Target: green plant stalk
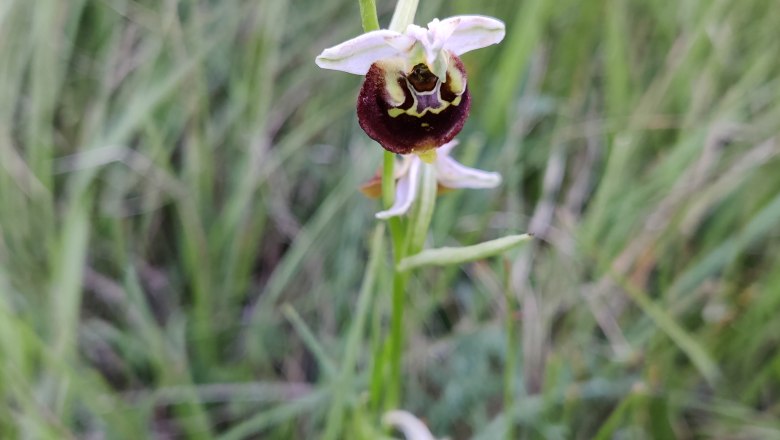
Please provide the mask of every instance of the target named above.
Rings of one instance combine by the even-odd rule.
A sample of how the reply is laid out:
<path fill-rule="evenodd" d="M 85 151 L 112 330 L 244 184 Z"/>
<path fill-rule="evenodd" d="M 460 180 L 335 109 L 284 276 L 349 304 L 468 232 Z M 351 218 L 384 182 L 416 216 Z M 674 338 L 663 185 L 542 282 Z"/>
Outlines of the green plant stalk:
<path fill-rule="evenodd" d="M 403 338 L 403 320 L 406 286 L 409 275 L 399 272 L 396 268 L 402 259 L 406 257 L 406 245 L 407 227 L 397 218 L 388 219 L 393 251 L 392 305 L 391 328 L 389 339 L 389 354 L 390 376 L 385 392 L 385 410 L 397 409 L 400 403 L 401 387 L 401 373 Z M 395 179 L 393 173 L 394 158 L 392 153 L 385 151 L 385 157 L 382 182 L 383 194 L 388 187 L 392 191 L 388 197 L 383 197 L 384 204 L 387 209 L 392 205 L 394 194 Z"/>
<path fill-rule="evenodd" d="M 362 24 L 364 32 L 368 32 L 379 29 L 378 16 L 377 17 L 376 5 L 374 0 L 359 0 L 359 4 Z"/>
<path fill-rule="evenodd" d="M 417 215 L 405 225 L 399 219 L 393 218 L 388 220 L 393 251 L 392 312 L 390 338 L 389 342 L 390 378 L 385 393 L 385 408 L 390 409 L 397 408 L 400 402 L 403 337 L 403 320 L 406 288 L 409 274 L 397 271 L 397 266 L 410 252 L 415 253 L 421 249 L 429 226 L 436 194 L 430 191 L 432 181 L 435 192 L 435 179 L 432 168 L 426 167 L 423 193 L 420 209 L 416 210 Z M 395 193 L 395 180 L 394 171 L 395 157 L 393 153 L 385 151 L 383 157 L 382 180 L 382 201 L 386 209 L 393 205 Z M 398 0 L 389 29 L 401 32 L 414 21 L 419 0 Z M 367 32 L 379 28 L 376 11 L 376 6 L 374 0 L 359 0 L 363 30 Z"/>
<path fill-rule="evenodd" d="M 404 335 L 403 328 L 403 321 L 406 285 L 408 280 L 408 275 L 395 271 L 393 279 L 392 306 L 391 328 L 389 353 L 390 361 L 390 377 L 387 390 L 386 389 L 385 409 L 388 410 L 399 408 L 401 397 L 401 388 L 402 352 Z"/>
<path fill-rule="evenodd" d="M 383 205 L 386 209 L 393 205 L 395 188 L 394 169 L 395 159 L 394 154 L 388 151 L 384 151 L 383 159 L 382 186 L 381 188 L 382 192 L 382 199 Z"/>
<path fill-rule="evenodd" d="M 393 361 L 392 365 L 398 364 L 398 367 L 391 367 L 391 385 L 389 389 L 394 391 L 386 391 L 386 406 L 395 408 L 399 398 L 400 382 L 400 353 L 402 333 L 403 295 L 405 283 L 394 269 L 403 257 L 403 251 L 405 240 L 403 226 L 398 218 L 390 218 L 388 222 L 393 253 L 393 310 L 392 327 L 389 346 L 379 345 L 390 350 L 381 349 L 375 355 L 375 362 L 379 361 L 378 357 L 385 359 L 389 356 Z M 395 178 L 394 174 L 395 154 L 384 150 L 381 187 L 383 205 L 387 210 L 393 205 L 395 194 Z M 367 32 L 379 28 L 378 22 L 373 21 L 377 15 L 375 2 L 371 0 L 359 0 L 363 30 Z M 372 375 L 371 394 L 374 400 L 384 392 L 382 366 L 377 364 Z"/>
<path fill-rule="evenodd" d="M 403 341 L 404 340 L 403 321 L 406 289 L 410 272 L 403 272 L 398 270 L 401 261 L 410 255 L 414 255 L 421 251 L 430 225 L 435 206 L 437 185 L 434 167 L 423 163 L 422 182 L 417 203 L 401 234 L 397 234 L 393 240 L 394 248 L 393 289 L 390 346 L 390 358 L 391 364 L 390 377 L 385 404 L 387 410 L 398 408 L 401 396 L 401 380 Z M 397 222 L 399 219 L 390 219 Z"/>
<path fill-rule="evenodd" d="M 407 247 L 407 241 L 406 237 L 415 222 L 414 219 L 407 223 L 405 228 L 401 230 L 399 219 L 390 219 L 390 226 L 394 254 L 392 308 L 390 344 L 390 378 L 386 395 L 385 406 L 387 410 L 398 408 L 401 400 L 401 388 L 402 352 L 404 335 L 403 330 L 403 321 L 406 287 L 408 279 L 408 274 L 402 273 L 396 269 L 400 261 L 406 257 Z M 394 31 L 403 32 L 409 24 L 413 23 L 419 0 L 398 0 L 389 28 Z M 392 170 L 392 165 L 388 166 L 388 163 L 393 163 L 393 155 L 385 151 L 385 164 L 383 175 L 383 196 L 386 190 L 396 183 Z M 386 207 L 387 203 L 389 198 L 385 197 Z"/>

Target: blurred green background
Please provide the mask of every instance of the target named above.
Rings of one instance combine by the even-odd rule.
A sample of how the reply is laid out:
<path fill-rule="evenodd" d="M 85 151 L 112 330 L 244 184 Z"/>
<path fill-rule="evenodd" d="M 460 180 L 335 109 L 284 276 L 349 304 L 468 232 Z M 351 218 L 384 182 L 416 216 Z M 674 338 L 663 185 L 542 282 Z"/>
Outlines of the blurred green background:
<path fill-rule="evenodd" d="M 322 49 L 361 33 L 357 0 L 3 0 L 0 4 L 0 437 L 37 439 L 206 438 L 318 438 L 328 428 L 336 438 L 377 438 L 382 409 L 370 405 L 369 375 L 381 357 L 390 304 L 389 274 L 381 269 L 360 337 L 349 341 L 377 205 L 356 190 L 381 164 L 381 149 L 360 131 L 353 111 L 360 77 L 315 68 L 314 58 Z M 440 197 L 429 242 L 434 246 L 462 245 L 531 229 L 540 240 L 505 257 L 463 266 L 415 271 L 407 294 L 404 408 L 424 420 L 437 437 L 495 439 L 505 437 L 559 439 L 780 438 L 780 139 L 780 8 L 774 0 L 482 0 L 423 0 L 415 22 L 468 13 L 496 16 L 507 23 L 505 42 L 464 56 L 474 105 L 455 154 L 462 162 L 504 174 L 499 190 L 451 192 Z M 387 26 L 395 2 L 378 0 L 380 24 Z M 358 353 L 356 366 L 341 364 L 348 347 Z M 333 405 L 343 408 L 343 418 L 327 416 Z"/>

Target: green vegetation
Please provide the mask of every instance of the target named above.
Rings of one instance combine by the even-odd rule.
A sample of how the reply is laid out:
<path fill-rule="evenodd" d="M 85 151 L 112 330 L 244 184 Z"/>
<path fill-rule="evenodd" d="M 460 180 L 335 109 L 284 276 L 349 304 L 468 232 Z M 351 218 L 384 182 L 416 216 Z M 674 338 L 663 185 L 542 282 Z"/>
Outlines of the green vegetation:
<path fill-rule="evenodd" d="M 382 166 L 382 150 L 360 131 L 353 111 L 361 78 L 316 68 L 313 58 L 323 49 L 362 32 L 358 0 L 3 0 L 0 4 L 0 438 L 220 438 L 379 438 L 385 401 L 392 294 L 390 240 L 373 216 L 380 206 L 356 190 Z M 411 260 L 405 299 L 402 408 L 423 419 L 438 437 L 491 439 L 780 438 L 780 161 L 780 8 L 772 0 L 450 0 L 421 1 L 416 23 L 457 14 L 486 14 L 506 21 L 505 42 L 464 56 L 474 105 L 455 154 L 462 162 L 501 172 L 505 183 L 497 190 L 449 192 L 439 197 L 427 247 L 467 246 L 508 235 L 533 232 L 538 239 L 499 258 L 441 268 Z M 388 26 L 395 3 L 378 0 L 379 25 Z"/>

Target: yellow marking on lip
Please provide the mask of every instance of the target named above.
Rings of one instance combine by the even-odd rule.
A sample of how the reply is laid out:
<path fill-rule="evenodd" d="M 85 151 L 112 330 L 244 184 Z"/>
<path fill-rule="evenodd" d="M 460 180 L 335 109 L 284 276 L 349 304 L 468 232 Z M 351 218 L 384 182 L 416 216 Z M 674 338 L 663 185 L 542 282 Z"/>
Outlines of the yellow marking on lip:
<path fill-rule="evenodd" d="M 431 149 L 417 153 L 419 158 L 424 162 L 428 164 L 432 164 L 436 159 L 437 157 L 437 153 L 435 149 Z"/>
<path fill-rule="evenodd" d="M 391 105 L 401 105 L 405 101 L 405 97 L 404 92 L 400 85 L 396 82 L 393 82 L 393 75 L 386 74 L 385 81 L 385 89 L 391 101 Z"/>
<path fill-rule="evenodd" d="M 398 59 L 389 59 L 376 62 L 384 74 L 384 88 L 391 105 L 396 106 L 401 105 L 405 100 L 405 96 L 404 91 L 398 83 L 398 79 L 403 77 L 404 64 L 402 60 Z"/>
<path fill-rule="evenodd" d="M 456 105 L 460 102 L 459 97 L 451 103 L 444 101 L 442 106 L 437 108 L 426 108 L 420 113 L 416 112 L 416 106 L 405 110 L 398 108 L 391 108 L 386 111 L 390 117 L 395 118 L 402 114 L 406 114 L 406 115 L 420 118 L 424 116 L 429 112 L 434 114 L 438 114 L 445 110 L 451 105 Z"/>
<path fill-rule="evenodd" d="M 417 111 L 418 101 L 417 94 L 420 92 L 416 92 L 411 86 L 407 79 L 407 86 L 412 95 L 413 102 L 410 108 L 404 110 L 396 107 L 388 109 L 387 111 L 390 117 L 395 118 L 403 114 L 410 116 L 421 118 L 428 112 L 435 114 L 438 114 L 447 109 L 450 105 L 457 106 L 462 102 L 462 95 L 458 95 L 451 102 L 445 101 L 441 99 L 440 84 L 431 92 L 437 94 L 440 103 L 440 107 L 426 107 L 420 112 Z"/>
<path fill-rule="evenodd" d="M 465 79 L 462 73 L 455 67 L 454 62 L 448 68 L 447 72 L 449 75 L 451 80 L 449 84 L 450 89 L 453 93 L 457 95 L 461 95 L 465 90 Z"/>
<path fill-rule="evenodd" d="M 439 114 L 452 104 L 448 102 L 444 102 L 442 106 L 437 108 L 426 108 L 421 112 L 417 112 L 415 107 L 410 108 L 406 110 L 401 109 L 397 108 L 392 108 L 388 110 L 388 114 L 392 117 L 396 117 L 402 114 L 420 118 L 424 116 L 429 112 L 435 114 Z"/>

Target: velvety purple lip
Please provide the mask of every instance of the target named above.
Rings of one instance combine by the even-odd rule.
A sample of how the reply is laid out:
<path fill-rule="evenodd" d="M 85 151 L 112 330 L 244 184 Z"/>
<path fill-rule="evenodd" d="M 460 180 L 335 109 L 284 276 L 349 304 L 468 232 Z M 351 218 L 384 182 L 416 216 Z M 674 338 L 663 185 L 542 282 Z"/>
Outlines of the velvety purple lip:
<path fill-rule="evenodd" d="M 470 106 L 470 95 L 467 87 L 459 96 L 450 89 L 451 80 L 441 83 L 441 90 L 439 94 L 416 93 L 416 112 L 423 115 L 418 116 L 401 113 L 391 117 L 390 109 L 408 110 L 415 105 L 415 99 L 407 86 L 409 84 L 404 77 L 399 75 L 398 80 L 404 91 L 405 99 L 401 105 L 395 106 L 391 105 L 385 82 L 386 75 L 378 63 L 374 63 L 369 70 L 360 92 L 357 104 L 357 114 L 360 125 L 367 135 L 378 142 L 387 150 L 399 154 L 407 154 L 436 148 L 452 140 L 461 130 L 469 114 Z M 466 72 L 461 60 L 456 56 L 452 55 L 451 63 L 462 73 L 465 82 Z M 423 110 L 442 106 L 439 98 L 451 104 L 437 113 Z M 410 75 L 411 82 L 415 84 L 414 71 Z"/>

